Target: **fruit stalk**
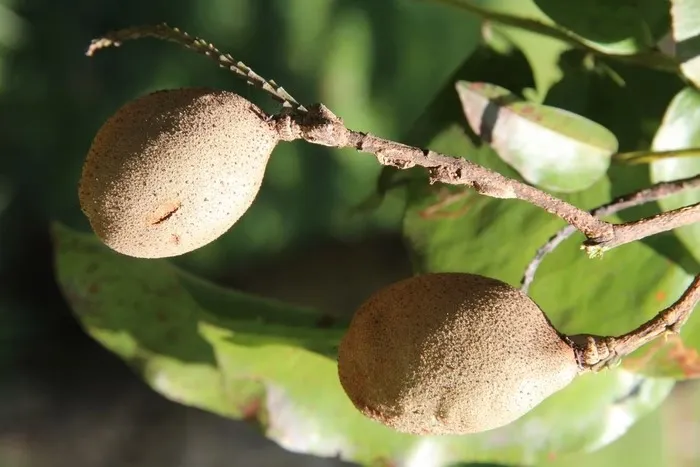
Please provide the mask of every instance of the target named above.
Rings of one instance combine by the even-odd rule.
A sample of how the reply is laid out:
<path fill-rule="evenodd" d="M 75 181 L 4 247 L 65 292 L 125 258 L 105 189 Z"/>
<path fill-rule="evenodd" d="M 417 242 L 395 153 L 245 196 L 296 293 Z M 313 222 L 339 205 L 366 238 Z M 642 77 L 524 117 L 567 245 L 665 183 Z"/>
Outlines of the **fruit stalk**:
<path fill-rule="evenodd" d="M 605 367 L 613 365 L 621 358 L 630 354 L 663 334 L 671 333 L 678 334 L 681 328 L 689 318 L 695 308 L 700 301 L 700 274 L 698 274 L 678 300 L 667 308 L 661 311 L 653 318 L 632 331 L 617 337 L 577 336 L 571 336 L 572 340 L 577 344 L 575 348 L 584 367 L 593 371 L 597 371 Z"/>

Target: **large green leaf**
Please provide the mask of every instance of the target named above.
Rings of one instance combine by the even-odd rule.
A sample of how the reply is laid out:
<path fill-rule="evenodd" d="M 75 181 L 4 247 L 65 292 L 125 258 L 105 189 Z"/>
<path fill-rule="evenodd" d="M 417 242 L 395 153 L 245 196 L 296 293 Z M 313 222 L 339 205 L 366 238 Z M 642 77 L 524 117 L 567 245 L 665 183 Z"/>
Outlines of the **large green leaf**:
<path fill-rule="evenodd" d="M 334 351 L 341 329 L 323 329 L 316 324 L 317 313 L 226 290 L 193 278 L 163 260 L 139 260 L 114 253 L 93 236 L 56 226 L 54 230 L 57 280 L 65 296 L 87 333 L 127 362 L 158 392 L 177 402 L 201 408 L 230 418 L 257 421 L 268 436 L 289 450 L 325 456 L 334 456 L 368 465 L 404 464 L 431 465 L 480 461 L 529 464 L 552 453 L 567 452 L 607 442 L 613 431 L 624 429 L 626 424 L 662 401 L 673 383 L 668 380 L 649 380 L 621 371 L 586 376 L 512 425 L 474 436 L 420 437 L 401 434 L 368 419 L 354 409 L 338 383 Z M 579 429 L 552 435 L 550 428 L 573 420 Z M 592 392 L 603 394 L 597 398 L 585 397 Z"/>
<path fill-rule="evenodd" d="M 700 91 L 692 88 L 686 88 L 678 93 L 671 102 L 667 110 L 662 123 L 656 134 L 651 148 L 656 151 L 661 151 L 690 148 L 700 148 Z M 700 150 L 695 157 L 677 157 L 660 159 L 650 164 L 651 177 L 654 182 L 667 181 L 690 177 L 700 173 Z M 677 229 L 675 232 L 700 262 L 700 222 Z M 658 202 L 666 210 L 670 210 L 700 202 L 700 189 L 690 190 L 664 199 Z"/>
<path fill-rule="evenodd" d="M 680 67 L 684 75 L 696 86 L 700 86 L 700 4 L 695 0 L 671 0 L 672 33 L 675 44 L 675 53 L 681 63 Z"/>
<path fill-rule="evenodd" d="M 569 111 L 524 100 L 516 96 L 506 89 L 490 83 L 458 81 L 456 87 L 467 120 L 473 131 L 488 143 L 502 159 L 517 170 L 526 181 L 550 190 L 561 192 L 574 192 L 588 188 L 605 175 L 610 163 L 610 157 L 617 151 L 618 143 L 614 134 L 597 123 Z"/>

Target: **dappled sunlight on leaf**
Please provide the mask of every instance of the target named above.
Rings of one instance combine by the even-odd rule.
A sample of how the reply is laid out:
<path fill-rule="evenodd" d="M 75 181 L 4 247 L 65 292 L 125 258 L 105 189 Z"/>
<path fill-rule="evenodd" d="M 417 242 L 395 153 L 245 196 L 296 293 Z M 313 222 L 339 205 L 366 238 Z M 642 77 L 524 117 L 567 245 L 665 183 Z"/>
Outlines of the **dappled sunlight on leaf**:
<path fill-rule="evenodd" d="M 617 151 L 618 143 L 614 135 L 602 126 L 588 119 L 564 110 L 523 100 L 501 87 L 490 83 L 459 81 L 456 86 L 467 120 L 475 133 L 493 148 L 500 157 L 519 172 L 526 181 L 549 190 L 561 192 L 574 192 L 588 188 L 605 175 L 610 163 L 610 156 Z"/>

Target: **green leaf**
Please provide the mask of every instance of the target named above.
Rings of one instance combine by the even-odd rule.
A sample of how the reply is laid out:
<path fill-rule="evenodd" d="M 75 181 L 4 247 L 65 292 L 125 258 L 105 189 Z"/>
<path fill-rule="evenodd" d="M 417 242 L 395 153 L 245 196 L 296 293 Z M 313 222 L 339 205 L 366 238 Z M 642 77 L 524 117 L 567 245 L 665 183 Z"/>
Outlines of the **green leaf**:
<path fill-rule="evenodd" d="M 595 376 L 587 375 L 561 393 L 568 403 L 566 412 L 549 400 L 515 423 L 501 429 L 472 436 L 419 437 L 398 433 L 364 417 L 354 409 L 338 383 L 336 362 L 331 356 L 340 336 L 341 329 L 322 329 L 313 324 L 319 315 L 310 310 L 285 305 L 223 289 L 187 275 L 164 260 L 143 260 L 126 257 L 107 248 L 95 237 L 55 225 L 53 233 L 58 284 L 85 330 L 97 341 L 129 363 L 154 390 L 178 403 L 198 407 L 230 418 L 251 420 L 261 425 L 266 435 L 290 451 L 336 457 L 368 465 L 405 464 L 425 465 L 432 463 L 443 465 L 460 462 L 491 462 L 514 463 L 543 459 L 551 452 L 567 452 L 607 441 L 611 429 L 621 429 L 619 422 L 634 419 L 662 401 L 673 382 L 649 380 L 619 370 Z M 573 420 L 581 429 L 552 436 L 548 428 Z M 604 394 L 599 398 L 585 397 L 591 392 Z M 287 324 L 281 313 L 286 310 Z"/>
<path fill-rule="evenodd" d="M 696 86 L 700 87 L 700 4 L 695 0 L 671 0 L 672 34 L 675 44 L 675 52 L 677 57 L 681 63 L 680 68 L 684 75 Z"/>
<path fill-rule="evenodd" d="M 656 151 L 666 151 L 700 147 L 700 91 L 690 88 L 686 88 L 679 92 L 671 101 L 653 141 L 652 149 Z M 651 177 L 654 182 L 670 181 L 689 177 L 700 174 L 700 150 L 695 157 L 675 157 L 658 160 L 650 164 Z M 700 261 L 700 223 L 696 223 L 675 230 L 676 234 L 692 253 L 696 259 Z M 700 188 L 683 192 L 658 201 L 664 210 L 670 210 L 700 202 Z"/>
<path fill-rule="evenodd" d="M 610 164 L 610 156 L 617 151 L 618 143 L 614 135 L 598 123 L 562 109 L 525 101 L 519 98 L 506 89 L 491 83 L 459 81 L 456 86 L 466 117 L 473 131 L 492 146 L 501 158 L 516 169 L 526 181 L 553 191 L 572 192 L 584 190 L 604 176 Z"/>
<path fill-rule="evenodd" d="M 152 388 L 172 400 L 232 418 L 257 420 L 268 436 L 289 450 L 329 456 L 339 454 L 347 460 L 368 461 L 375 457 L 398 455 L 414 441 L 367 419 L 354 409 L 339 386 L 334 355 L 343 329 L 321 327 L 318 322 L 322 315 L 310 310 L 226 290 L 185 273 L 164 260 L 142 260 L 120 255 L 104 246 L 95 236 L 75 232 L 61 226 L 54 226 L 54 238 L 57 276 L 61 289 L 83 327 L 93 338 L 128 362 Z"/>
<path fill-rule="evenodd" d="M 675 59 L 654 49 L 655 44 L 669 30 L 669 15 L 666 3 L 658 0 L 638 0 L 636 5 L 629 5 L 629 1 L 617 0 L 610 1 L 600 0 L 591 0 L 573 3 L 554 0 L 502 0 L 490 2 L 483 6 L 472 0 L 433 0 L 455 6 L 480 16 L 485 19 L 564 42 L 571 46 L 603 55 L 614 56 L 620 60 L 673 72 L 679 68 Z"/>
<path fill-rule="evenodd" d="M 538 7 L 558 25 L 571 31 L 583 39 L 586 44 L 593 48 L 611 54 L 632 54 L 646 51 L 652 48 L 656 43 L 669 29 L 669 15 L 667 2 L 655 0 L 581 0 L 574 2 L 564 2 L 557 0 L 534 0 Z"/>

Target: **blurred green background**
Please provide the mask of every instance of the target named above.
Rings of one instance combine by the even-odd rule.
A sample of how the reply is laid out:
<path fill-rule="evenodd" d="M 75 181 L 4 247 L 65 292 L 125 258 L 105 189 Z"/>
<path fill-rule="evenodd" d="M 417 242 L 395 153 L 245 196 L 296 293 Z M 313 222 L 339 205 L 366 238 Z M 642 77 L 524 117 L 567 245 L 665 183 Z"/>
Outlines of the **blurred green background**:
<path fill-rule="evenodd" d="M 78 207 L 77 184 L 84 155 L 101 123 L 124 102 L 156 89 L 201 85 L 233 90 L 271 111 L 278 105 L 203 58 L 170 44 L 145 39 L 88 58 L 83 54 L 91 39 L 109 30 L 137 24 L 166 22 L 209 40 L 266 77 L 274 79 L 302 103 L 324 102 L 352 128 L 399 140 L 407 137 L 412 125 L 453 72 L 476 47 L 480 25 L 476 18 L 442 5 L 416 0 L 206 0 L 181 2 L 0 0 L 0 392 L 0 466 L 93 466 L 344 465 L 339 461 L 286 453 L 244 423 L 224 420 L 165 401 L 151 392 L 117 359 L 84 336 L 58 292 L 53 275 L 48 226 L 53 219 L 87 232 L 88 224 Z M 218 283 L 335 313 L 349 314 L 373 289 L 411 273 L 399 232 L 403 200 L 396 194 L 374 212 L 357 211 L 355 207 L 373 193 L 380 166 L 368 155 L 295 143 L 280 145 L 273 154 L 260 195 L 251 210 L 231 231 L 211 245 L 173 260 L 185 268 Z M 697 383 L 684 383 L 661 409 L 638 424 L 621 440 L 593 454 L 553 460 L 546 465 L 697 465 L 700 459 L 683 437 L 700 431 L 691 421 L 700 419 Z"/>

